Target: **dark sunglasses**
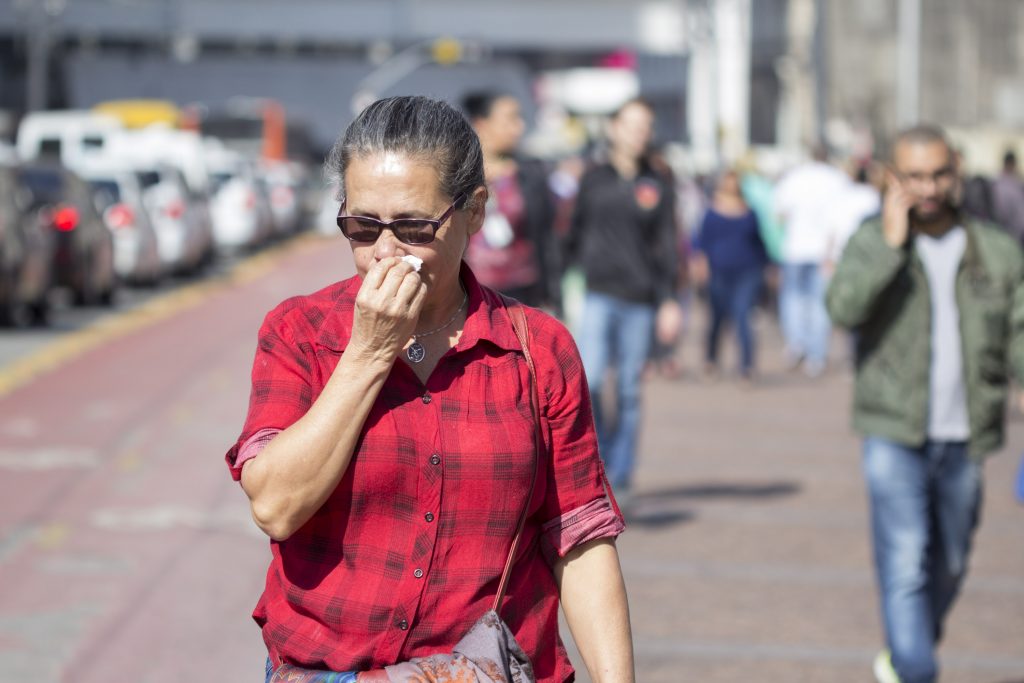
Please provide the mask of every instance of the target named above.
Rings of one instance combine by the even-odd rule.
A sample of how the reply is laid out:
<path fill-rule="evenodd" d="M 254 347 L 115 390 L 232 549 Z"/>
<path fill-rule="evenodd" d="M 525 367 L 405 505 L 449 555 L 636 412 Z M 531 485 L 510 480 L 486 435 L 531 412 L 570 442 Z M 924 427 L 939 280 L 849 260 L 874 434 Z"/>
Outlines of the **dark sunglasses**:
<path fill-rule="evenodd" d="M 411 245 L 422 245 L 432 242 L 440 226 L 448 219 L 465 197 L 464 193 L 459 195 L 442 215 L 436 219 L 402 218 L 389 221 L 383 221 L 371 217 L 346 215 L 342 213 L 346 207 L 343 202 L 337 218 L 337 223 L 342 232 L 350 241 L 364 243 L 374 243 L 385 229 L 390 229 L 399 242 Z"/>

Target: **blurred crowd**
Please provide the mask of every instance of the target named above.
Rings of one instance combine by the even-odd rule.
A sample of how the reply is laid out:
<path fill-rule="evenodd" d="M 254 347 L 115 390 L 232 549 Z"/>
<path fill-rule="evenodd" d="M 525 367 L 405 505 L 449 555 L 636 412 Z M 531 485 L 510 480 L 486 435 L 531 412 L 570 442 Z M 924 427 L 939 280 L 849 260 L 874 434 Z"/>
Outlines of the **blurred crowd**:
<path fill-rule="evenodd" d="M 684 374 L 676 348 L 693 321 L 703 320 L 704 365 L 691 371 L 710 377 L 721 376 L 719 345 L 725 327 L 733 327 L 738 347 L 736 377 L 747 384 L 756 379 L 756 346 L 750 316 L 758 312 L 779 325 L 785 340 L 787 365 L 813 378 L 825 371 L 831 355 L 832 328 L 824 306 L 824 292 L 849 238 L 865 220 L 881 211 L 888 161 L 866 157 L 836 157 L 821 145 L 807 150 L 807 160 L 779 169 L 764 170 L 753 153 L 713 173 L 688 173 L 685 162 L 651 144 L 650 131 L 639 132 L 638 178 L 649 172 L 670 194 L 672 224 L 671 284 L 678 312 L 672 325 L 656 326 L 648 369 L 673 378 Z M 620 286 L 624 271 L 594 269 L 609 251 L 621 251 L 628 240 L 624 235 L 590 252 L 580 250 L 579 237 L 588 224 L 587 209 L 578 196 L 585 177 L 614 158 L 617 138 L 612 114 L 601 138 L 591 142 L 584 153 L 542 162 L 518 154 L 525 127 L 514 97 L 493 93 L 475 93 L 466 111 L 478 129 L 492 173 L 492 196 L 487 228 L 477 236 L 466 258 L 485 284 L 557 313 L 579 334 L 586 294 Z M 1001 169 L 991 174 L 958 174 L 957 201 L 964 215 L 992 223 L 1024 244 L 1024 181 L 1018 171 L 1016 152 L 1007 148 Z M 665 268 L 665 241 L 652 251 L 646 264 L 652 273 Z M 508 190 L 513 168 L 523 182 L 533 182 L 524 189 Z M 643 212 L 644 188 L 641 182 L 633 199 Z M 547 191 L 537 192 L 536 178 L 546 172 Z M 839 349 L 838 356 L 847 357 L 849 349 Z M 626 232 L 621 216 L 618 230 Z"/>

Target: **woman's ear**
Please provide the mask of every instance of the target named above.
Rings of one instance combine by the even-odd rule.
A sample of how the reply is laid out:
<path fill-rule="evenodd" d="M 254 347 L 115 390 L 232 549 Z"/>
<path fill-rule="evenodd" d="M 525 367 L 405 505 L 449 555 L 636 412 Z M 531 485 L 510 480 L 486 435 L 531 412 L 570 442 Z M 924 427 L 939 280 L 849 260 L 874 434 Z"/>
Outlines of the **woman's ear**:
<path fill-rule="evenodd" d="M 482 227 L 485 218 L 487 201 L 489 196 L 488 190 L 486 186 L 482 185 L 477 187 L 466 201 L 465 208 L 468 214 L 468 234 L 471 235 L 479 231 Z"/>

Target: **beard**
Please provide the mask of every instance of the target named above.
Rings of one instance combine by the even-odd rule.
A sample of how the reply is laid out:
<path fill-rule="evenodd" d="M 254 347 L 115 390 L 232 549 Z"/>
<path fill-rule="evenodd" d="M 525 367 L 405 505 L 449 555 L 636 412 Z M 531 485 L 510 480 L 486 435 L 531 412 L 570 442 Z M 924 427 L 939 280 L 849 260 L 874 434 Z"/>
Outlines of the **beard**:
<path fill-rule="evenodd" d="M 913 221 L 923 224 L 930 224 L 939 222 L 958 212 L 958 207 L 953 198 L 948 196 L 939 200 L 935 204 L 935 208 L 924 211 L 915 206 L 910 209 L 910 216 Z"/>

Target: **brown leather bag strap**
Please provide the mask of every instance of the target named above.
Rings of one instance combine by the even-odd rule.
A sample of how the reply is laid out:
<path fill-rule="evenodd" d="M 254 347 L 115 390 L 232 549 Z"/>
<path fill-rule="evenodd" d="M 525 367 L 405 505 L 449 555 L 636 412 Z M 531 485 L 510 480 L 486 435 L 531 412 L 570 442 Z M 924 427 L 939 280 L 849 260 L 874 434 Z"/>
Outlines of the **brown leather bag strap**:
<path fill-rule="evenodd" d="M 531 506 L 539 463 L 543 446 L 543 436 L 540 413 L 539 389 L 535 366 L 530 351 L 530 334 L 522 304 L 515 300 L 501 295 L 511 320 L 513 328 L 522 348 L 530 376 L 530 397 L 531 409 L 534 425 L 534 454 L 530 480 L 530 489 L 513 539 L 495 598 L 493 608 L 495 612 L 499 612 L 506 591 L 514 560 Z"/>

